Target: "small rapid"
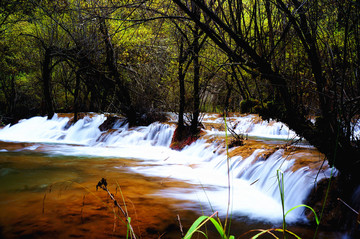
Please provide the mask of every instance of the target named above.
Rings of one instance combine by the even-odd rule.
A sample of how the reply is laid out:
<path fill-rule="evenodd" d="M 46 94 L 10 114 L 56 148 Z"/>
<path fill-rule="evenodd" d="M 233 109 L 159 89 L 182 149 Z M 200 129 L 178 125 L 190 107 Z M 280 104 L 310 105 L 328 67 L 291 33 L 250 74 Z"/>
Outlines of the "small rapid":
<path fill-rule="evenodd" d="M 129 168 L 133 172 L 145 175 L 185 181 L 196 186 L 197 190 L 189 189 L 164 190 L 157 193 L 191 201 L 195 203 L 200 202 L 203 206 L 226 213 L 229 182 L 231 190 L 231 209 L 234 214 L 249 217 L 256 220 L 263 220 L 277 223 L 282 220 L 281 196 L 279 190 L 279 174 L 282 178 L 285 190 L 285 206 L 286 210 L 303 203 L 316 181 L 328 176 L 331 169 L 323 170 L 321 174 L 317 175 L 317 171 L 304 166 L 293 172 L 295 160 L 284 156 L 284 149 L 275 150 L 267 159 L 262 156 L 263 148 L 254 149 L 250 156 L 244 158 L 240 156 L 227 157 L 223 146 L 217 141 L 210 142 L 202 138 L 180 151 L 176 151 L 169 148 L 175 128 L 172 124 L 154 123 L 148 126 L 131 128 L 121 122 L 116 123 L 110 131 L 102 131 L 98 128 L 107 118 L 104 114 L 91 116 L 86 116 L 73 124 L 69 124 L 70 118 L 56 115 L 51 119 L 44 117 L 38 117 L 22 120 L 17 124 L 0 129 L 0 141 L 9 142 L 25 142 L 33 144 L 22 149 L 32 151 L 38 150 L 48 154 L 75 156 L 119 158 L 119 166 L 122 158 L 138 160 L 138 164 Z M 255 121 L 253 115 L 242 117 L 234 117 L 229 119 L 235 131 L 258 137 L 265 137 L 283 139 L 296 137 L 295 133 L 290 130 L 283 124 L 276 122 Z M 287 218 L 288 222 L 294 222 L 305 219 L 300 208 L 291 212 Z M 208 136 L 216 134 L 225 134 L 225 132 L 213 129 L 206 131 Z M 220 119 L 212 119 L 204 117 L 204 122 L 222 123 Z M 228 176 L 228 167 L 230 171 L 230 182 Z"/>
<path fill-rule="evenodd" d="M 291 139 L 298 138 L 295 132 L 291 130 L 284 124 L 280 122 L 277 122 L 273 120 L 267 121 L 262 120 L 259 116 L 250 114 L 248 115 L 227 117 L 228 127 L 232 128 L 234 132 L 240 135 L 245 135 L 262 138 L 281 139 Z M 223 118 L 218 117 L 214 119 L 215 115 L 209 115 L 204 117 L 203 122 L 223 123 L 224 122 Z M 216 129 L 212 129 L 207 131 L 210 134 L 218 134 L 225 133 L 224 131 L 220 131 Z"/>

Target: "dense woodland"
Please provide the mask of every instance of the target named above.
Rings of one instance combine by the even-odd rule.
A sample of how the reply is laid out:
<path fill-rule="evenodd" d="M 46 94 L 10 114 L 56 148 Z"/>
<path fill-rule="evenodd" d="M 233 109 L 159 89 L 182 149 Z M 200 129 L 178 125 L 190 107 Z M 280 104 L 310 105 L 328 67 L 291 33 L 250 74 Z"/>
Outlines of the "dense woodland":
<path fill-rule="evenodd" d="M 360 0 L 304 1 L 292 0 L 60 0 L 2 0 L 0 8 L 0 116 L 3 123 L 15 122 L 19 119 L 39 114 L 51 117 L 56 112 L 96 112 L 115 112 L 123 114 L 132 125 L 146 124 L 159 119 L 161 111 L 179 112 L 179 132 L 189 128 L 192 135 L 197 133 L 201 112 L 214 112 L 235 111 L 245 113 L 258 113 L 265 119 L 272 118 L 283 122 L 326 155 L 327 160 L 338 168 L 346 188 L 344 194 L 350 194 L 360 182 L 360 140 L 353 135 L 355 122 L 359 119 L 360 103 Z"/>

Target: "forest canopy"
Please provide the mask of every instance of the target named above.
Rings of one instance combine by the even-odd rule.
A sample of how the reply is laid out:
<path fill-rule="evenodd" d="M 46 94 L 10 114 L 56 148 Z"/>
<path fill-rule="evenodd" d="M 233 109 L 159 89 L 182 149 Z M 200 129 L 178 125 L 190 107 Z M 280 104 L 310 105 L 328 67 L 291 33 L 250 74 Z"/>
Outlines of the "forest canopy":
<path fill-rule="evenodd" d="M 3 0 L 0 7 L 0 119 L 4 123 L 14 122 L 18 119 L 38 114 L 51 116 L 56 112 L 75 112 L 75 121 L 77 112 L 114 112 L 124 114 L 132 125 L 146 124 L 158 119 L 158 112 L 171 111 L 179 113 L 179 127 L 190 125 L 192 133 L 197 133 L 200 112 L 239 111 L 243 113 L 259 113 L 264 119 L 271 118 L 282 121 L 326 155 L 327 159 L 341 171 L 346 180 L 356 184 L 360 182 L 360 140 L 353 135 L 355 124 L 359 120 L 360 100 L 359 60 L 360 56 L 360 2 L 355 0 L 314 1 L 282 0 L 229 0 L 225 1 L 205 0 L 101 0 L 21 1 Z"/>

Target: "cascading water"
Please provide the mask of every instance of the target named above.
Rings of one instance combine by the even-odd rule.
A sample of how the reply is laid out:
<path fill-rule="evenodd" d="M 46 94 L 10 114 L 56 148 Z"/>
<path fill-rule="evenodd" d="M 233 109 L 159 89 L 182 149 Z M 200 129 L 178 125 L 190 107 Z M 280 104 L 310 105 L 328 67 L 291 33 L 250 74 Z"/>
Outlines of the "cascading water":
<path fill-rule="evenodd" d="M 272 121 L 265 121 L 261 120 L 258 116 L 252 115 L 245 115 L 247 116 L 233 117 L 228 117 L 228 121 L 229 125 L 233 128 L 234 132 L 238 134 L 245 134 L 249 136 L 253 136 L 257 137 L 279 139 L 290 139 L 298 137 L 295 132 L 291 130 L 284 124 L 280 122 Z M 203 122 L 223 123 L 223 118 L 218 118 L 214 120 L 209 117 L 205 117 Z M 213 129 L 208 131 L 209 134 L 217 134 L 222 133 L 217 130 Z"/>
<path fill-rule="evenodd" d="M 256 219 L 268 220 L 272 222 L 282 221 L 281 203 L 277 175 L 281 170 L 284 180 L 286 210 L 303 202 L 314 184 L 317 172 L 304 167 L 293 172 L 292 167 L 295 161 L 294 159 L 285 159 L 283 149 L 278 150 L 265 160 L 260 155 L 264 149 L 257 149 L 248 157 L 234 156 L 227 161 L 227 157 L 217 142 L 209 143 L 202 138 L 179 152 L 169 148 L 175 127 L 167 124 L 154 123 L 146 127 L 137 127 L 130 130 L 127 125 L 116 124 L 110 132 L 100 132 L 99 127 L 107 118 L 103 115 L 97 115 L 81 119 L 69 127 L 69 118 L 55 115 L 50 121 L 45 117 L 34 117 L 30 119 L 20 121 L 18 124 L 0 129 L 0 141 L 28 142 L 37 143 L 24 150 L 37 150 L 40 146 L 45 153 L 54 154 L 80 156 L 92 156 L 141 159 L 140 163 L 130 169 L 135 172 L 159 177 L 179 179 L 199 186 L 199 190 L 178 189 L 174 191 L 165 191 L 161 193 L 205 204 L 211 204 L 214 209 L 225 212 L 227 207 L 228 163 L 230 168 L 231 182 L 231 208 L 234 213 L 247 216 Z M 246 133 L 253 136 L 277 138 L 293 138 L 297 136 L 282 123 L 254 123 L 253 116 L 232 118 L 235 131 Z M 301 210 L 297 210 L 290 214 L 287 221 L 297 221 L 302 219 Z M 317 178 L 325 177 L 329 169 Z M 216 131 L 206 131 L 211 135 Z M 203 122 L 210 121 L 206 117 Z"/>

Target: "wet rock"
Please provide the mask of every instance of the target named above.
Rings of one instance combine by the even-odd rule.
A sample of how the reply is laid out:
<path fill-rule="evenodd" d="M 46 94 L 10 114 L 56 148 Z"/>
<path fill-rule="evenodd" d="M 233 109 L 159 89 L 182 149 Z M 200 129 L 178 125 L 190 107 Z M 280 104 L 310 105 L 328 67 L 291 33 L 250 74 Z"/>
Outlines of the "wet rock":
<path fill-rule="evenodd" d="M 244 144 L 244 139 L 242 138 L 234 138 L 234 140 L 233 138 L 228 146 L 230 148 L 241 146 L 245 145 Z"/>
<path fill-rule="evenodd" d="M 339 196 L 338 184 L 338 180 L 332 178 L 331 187 L 329 191 L 326 202 L 325 201 L 327 191 L 328 187 L 329 179 L 325 179 L 320 181 L 313 189 L 310 194 L 306 203 L 306 204 L 314 209 L 318 217 L 320 217 L 323 205 L 324 205 L 323 218 L 322 216 L 321 225 L 322 227 L 326 227 L 330 229 L 331 227 L 339 225 L 343 219 L 342 207 L 337 199 Z M 308 209 L 304 211 L 306 216 L 312 223 L 315 223 L 315 218 L 314 213 Z"/>
<path fill-rule="evenodd" d="M 196 141 L 200 136 L 200 133 L 196 135 L 193 134 L 192 135 L 190 126 L 184 126 L 182 130 L 179 130 L 179 127 L 177 127 L 173 135 L 172 142 L 171 140 L 170 148 L 176 150 L 182 150 L 184 147 L 189 145 Z"/>
<path fill-rule="evenodd" d="M 356 206 L 351 199 L 351 194 L 352 190 L 347 187 L 350 187 L 343 182 L 339 177 L 331 178 L 330 188 L 329 185 L 329 179 L 324 179 L 317 183 L 311 192 L 305 204 L 313 208 L 319 219 L 323 209 L 323 214 L 320 223 L 320 227 L 330 231 L 335 230 L 346 231 L 353 235 L 359 235 L 359 226 L 357 223 L 357 219 L 358 215 L 348 207 Z M 309 208 L 304 211 L 306 216 L 312 224 L 316 225 L 314 213 Z M 354 209 L 358 211 L 359 207 Z M 344 202 L 348 204 L 347 206 Z"/>
<path fill-rule="evenodd" d="M 113 115 L 109 115 L 105 121 L 99 126 L 99 129 L 102 131 L 106 131 L 113 128 L 115 124 L 121 120 L 122 120 L 122 118 L 118 116 Z"/>
<path fill-rule="evenodd" d="M 76 123 L 75 118 L 73 115 L 64 127 L 65 130 L 69 129 L 72 125 Z M 77 120 L 82 119 L 86 116 L 87 116 L 87 114 L 82 112 L 83 113 L 77 113 Z M 60 114 L 60 117 L 67 117 L 63 115 L 66 115 L 64 114 Z"/>

